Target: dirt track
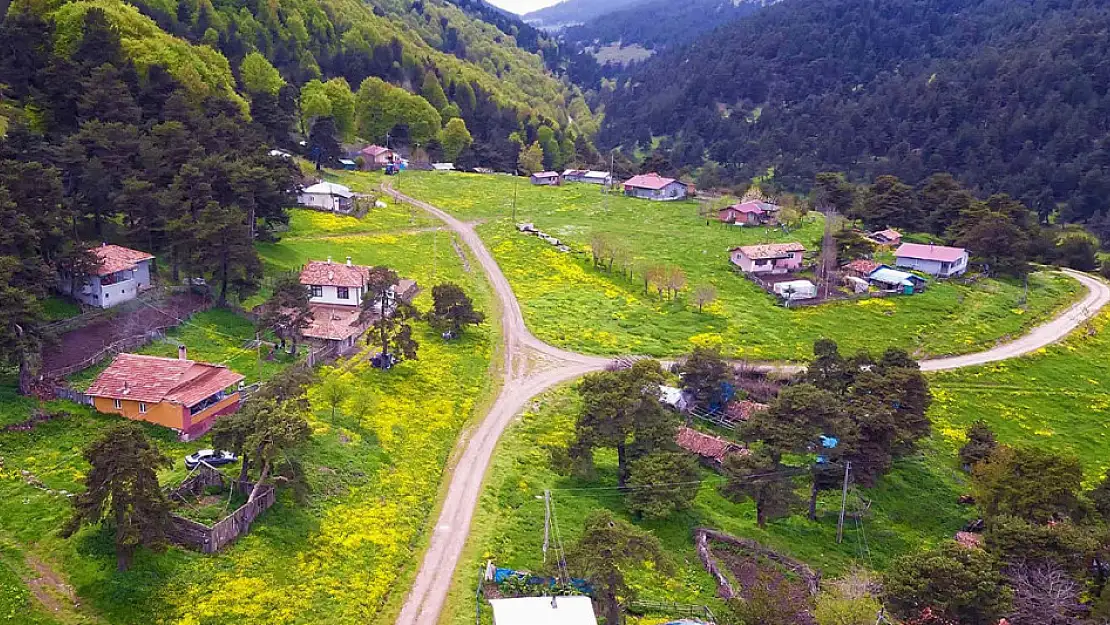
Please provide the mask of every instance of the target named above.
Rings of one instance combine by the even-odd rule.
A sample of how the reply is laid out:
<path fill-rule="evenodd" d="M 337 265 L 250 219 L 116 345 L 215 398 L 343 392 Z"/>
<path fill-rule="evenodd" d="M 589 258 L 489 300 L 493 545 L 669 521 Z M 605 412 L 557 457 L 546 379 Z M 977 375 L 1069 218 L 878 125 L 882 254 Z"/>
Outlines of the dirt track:
<path fill-rule="evenodd" d="M 460 557 L 465 545 L 485 474 L 500 435 L 531 398 L 556 385 L 602 368 L 611 363 L 611 359 L 574 353 L 551 346 L 534 337 L 524 322 L 519 305 L 506 278 L 472 226 L 429 204 L 404 195 L 383 184 L 383 190 L 393 198 L 417 206 L 445 222 L 468 246 L 492 284 L 500 306 L 505 377 L 501 391 L 487 414 L 465 444 L 450 475 L 450 485 L 431 539 L 412 588 L 396 621 L 397 625 L 437 625 Z M 924 371 L 937 371 L 977 365 L 1021 356 L 1059 340 L 1093 316 L 1110 301 L 1110 286 L 1079 272 L 1064 270 L 1087 287 L 1088 293 L 1082 300 L 1051 320 L 1018 339 L 975 354 L 926 360 L 920 363 Z M 774 367 L 784 370 L 797 370 L 798 366 L 783 365 Z"/>

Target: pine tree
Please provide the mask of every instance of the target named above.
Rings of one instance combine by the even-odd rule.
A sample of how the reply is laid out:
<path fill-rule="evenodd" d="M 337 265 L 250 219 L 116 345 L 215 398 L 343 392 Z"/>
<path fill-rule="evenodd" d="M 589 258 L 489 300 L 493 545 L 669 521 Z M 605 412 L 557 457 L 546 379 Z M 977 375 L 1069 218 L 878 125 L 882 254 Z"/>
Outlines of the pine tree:
<path fill-rule="evenodd" d="M 283 275 L 275 284 L 273 293 L 264 305 L 259 324 L 273 331 L 280 341 L 280 348 L 284 349 L 287 340 L 291 342 L 291 354 L 296 354 L 298 344 L 302 336 L 302 330 L 311 325 L 313 314 L 309 305 L 309 293 L 307 288 L 301 284 L 298 277 L 294 275 Z"/>
<path fill-rule="evenodd" d="M 118 571 L 127 571 L 138 546 L 158 550 L 165 547 L 169 512 L 169 505 L 158 482 L 157 471 L 161 468 L 172 466 L 170 460 L 151 444 L 140 426 L 133 422 L 124 422 L 113 427 L 84 450 L 83 457 L 92 466 L 85 479 L 86 491 L 74 499 L 74 515 L 62 531 L 64 536 L 71 536 L 82 526 L 104 522 L 114 529 Z"/>
<path fill-rule="evenodd" d="M 732 454 L 725 459 L 721 471 L 728 480 L 719 488 L 724 496 L 733 501 L 742 501 L 750 498 L 755 504 L 758 527 L 764 527 L 767 521 L 787 516 L 800 501 L 795 492 L 794 484 L 788 468 L 775 459 L 773 455 L 763 445 L 753 445 L 747 454 Z"/>
<path fill-rule="evenodd" d="M 452 283 L 446 283 L 433 287 L 432 291 L 433 301 L 433 307 L 427 316 L 430 323 L 439 330 L 449 332 L 453 338 L 459 335 L 464 325 L 479 325 L 484 321 L 485 317 L 483 313 L 474 310 L 472 300 L 460 287 Z"/>

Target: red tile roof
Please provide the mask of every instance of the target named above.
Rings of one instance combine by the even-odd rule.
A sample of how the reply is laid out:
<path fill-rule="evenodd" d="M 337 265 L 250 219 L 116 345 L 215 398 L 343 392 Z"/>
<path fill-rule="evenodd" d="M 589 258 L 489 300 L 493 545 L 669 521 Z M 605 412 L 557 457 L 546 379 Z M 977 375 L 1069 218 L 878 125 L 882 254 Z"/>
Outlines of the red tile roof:
<path fill-rule="evenodd" d="M 765 244 L 736 247 L 729 251 L 734 251 L 738 249 L 747 257 L 754 260 L 761 259 L 782 258 L 794 252 L 804 252 L 805 248 L 801 243 L 791 242 L 792 243 L 770 244 Z"/>
<path fill-rule="evenodd" d="M 748 400 L 737 400 L 729 403 L 726 408 L 726 419 L 730 421 L 748 421 L 754 413 L 764 411 L 770 408 L 768 405 Z"/>
<path fill-rule="evenodd" d="M 85 393 L 91 396 L 118 399 L 127 399 L 151 403 L 168 402 L 190 406 L 210 396 L 243 380 L 243 376 L 222 366 L 187 360 L 122 353 L 116 356 L 111 365 L 99 375 Z"/>
<path fill-rule="evenodd" d="M 148 253 L 116 245 L 105 244 L 97 247 L 90 248 L 89 252 L 96 256 L 99 263 L 96 269 L 96 275 L 101 276 L 108 275 L 120 271 L 134 268 L 138 262 L 152 259 L 155 257 Z"/>
<path fill-rule="evenodd" d="M 351 287 L 362 287 L 366 285 L 369 274 L 369 267 L 357 265 L 349 265 L 341 263 L 335 263 L 328 261 L 311 261 L 304 266 L 300 275 L 300 284 L 309 285 Z"/>
<path fill-rule="evenodd" d="M 625 182 L 623 186 L 627 187 L 642 188 L 653 190 L 657 190 L 665 188 L 669 184 L 676 182 L 673 178 L 660 177 L 657 173 L 650 173 L 635 176 Z"/>
<path fill-rule="evenodd" d="M 962 546 L 971 549 L 982 548 L 983 544 L 983 535 L 964 531 L 960 531 L 955 534 L 955 541 Z"/>
<path fill-rule="evenodd" d="M 360 150 L 360 153 L 363 154 L 376 157 L 382 154 L 392 152 L 387 148 L 376 145 L 370 145 Z"/>
<path fill-rule="evenodd" d="M 925 260 L 930 260 L 942 262 L 954 262 L 960 259 L 966 252 L 964 248 L 909 243 L 905 243 L 900 246 L 895 253 L 895 257 L 901 257 Z"/>
<path fill-rule="evenodd" d="M 361 334 L 368 325 L 357 322 L 362 310 L 358 307 L 338 305 L 312 304 L 310 307 L 313 317 L 308 327 L 302 329 L 302 334 L 309 338 L 341 341 Z"/>
<path fill-rule="evenodd" d="M 750 200 L 729 206 L 721 210 L 732 210 L 743 213 L 765 214 L 767 212 L 778 210 L 778 207 L 772 204 L 753 200 Z"/>
<path fill-rule="evenodd" d="M 881 266 L 881 264 L 875 261 L 867 259 L 857 259 L 845 264 L 845 269 L 859 273 L 863 275 L 868 275 Z"/>
<path fill-rule="evenodd" d="M 708 435 L 688 427 L 683 426 L 678 429 L 675 440 L 679 447 L 696 455 L 719 462 L 723 461 L 726 456 L 732 453 L 743 452 L 743 448 L 736 444 L 718 437 Z"/>

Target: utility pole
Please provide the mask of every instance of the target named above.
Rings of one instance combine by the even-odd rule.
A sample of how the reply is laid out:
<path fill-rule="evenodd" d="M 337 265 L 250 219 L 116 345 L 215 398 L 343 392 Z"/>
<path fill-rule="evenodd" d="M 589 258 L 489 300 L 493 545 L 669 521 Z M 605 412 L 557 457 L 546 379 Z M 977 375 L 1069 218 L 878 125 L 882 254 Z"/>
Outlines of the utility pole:
<path fill-rule="evenodd" d="M 837 532 L 837 544 L 842 543 L 843 537 L 843 530 L 845 518 L 849 476 L 851 465 L 850 461 L 846 461 L 845 466 L 845 472 L 843 481 L 842 500 L 842 504 L 839 516 Z"/>
<path fill-rule="evenodd" d="M 519 185 L 519 170 L 514 168 L 513 196 L 512 199 L 512 221 L 515 227 L 516 223 L 517 193 L 517 189 Z"/>
<path fill-rule="evenodd" d="M 438 227 L 433 230 L 433 282 L 437 275 L 438 246 L 438 235 L 439 229 Z"/>

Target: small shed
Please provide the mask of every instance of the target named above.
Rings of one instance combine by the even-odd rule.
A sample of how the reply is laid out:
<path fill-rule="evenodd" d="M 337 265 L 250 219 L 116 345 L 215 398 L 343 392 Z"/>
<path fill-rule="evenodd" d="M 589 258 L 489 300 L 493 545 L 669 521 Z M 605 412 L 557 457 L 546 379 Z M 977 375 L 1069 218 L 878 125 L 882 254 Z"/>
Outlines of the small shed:
<path fill-rule="evenodd" d="M 541 172 L 533 173 L 530 177 L 531 184 L 539 186 L 553 186 L 560 185 L 562 181 L 562 177 L 560 173 L 552 171 Z"/>
<path fill-rule="evenodd" d="M 337 159 L 342 169 L 347 170 L 353 171 L 358 169 L 358 165 L 354 160 L 348 159 Z"/>
<path fill-rule="evenodd" d="M 924 291 L 926 283 L 926 279 L 911 273 L 897 270 L 883 265 L 878 268 L 869 275 L 868 280 L 874 285 L 887 290 L 896 290 L 908 295 Z"/>
<path fill-rule="evenodd" d="M 692 400 L 690 394 L 677 387 L 665 386 L 660 386 L 660 401 L 663 405 L 680 412 L 684 412 L 690 408 Z"/>
<path fill-rule="evenodd" d="M 489 600 L 493 610 L 493 625 L 597 625 L 591 598 L 587 596 L 559 596 L 557 597 L 527 597 Z"/>
<path fill-rule="evenodd" d="M 812 281 L 804 279 L 776 283 L 773 288 L 774 292 L 785 300 L 790 301 L 810 299 L 817 297 L 817 287 Z"/>

